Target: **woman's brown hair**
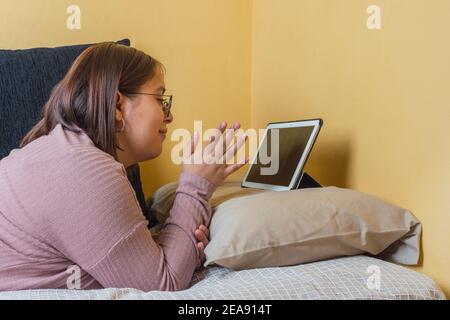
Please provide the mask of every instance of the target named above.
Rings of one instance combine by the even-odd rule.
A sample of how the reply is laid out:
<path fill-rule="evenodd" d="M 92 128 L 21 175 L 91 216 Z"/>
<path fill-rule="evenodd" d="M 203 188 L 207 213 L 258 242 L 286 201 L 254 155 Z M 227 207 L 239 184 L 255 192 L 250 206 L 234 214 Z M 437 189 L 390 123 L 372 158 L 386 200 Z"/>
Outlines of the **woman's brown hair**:
<path fill-rule="evenodd" d="M 54 87 L 48 100 L 44 106 L 42 113 L 42 119 L 25 135 L 19 147 L 23 147 L 34 140 L 49 133 L 57 124 L 61 124 L 63 128 L 78 133 L 82 129 L 91 139 L 97 147 L 117 159 L 116 148 L 120 148 L 116 143 L 116 128 L 115 113 L 117 105 L 117 90 L 125 95 L 129 92 L 137 92 L 144 83 L 153 78 L 158 67 L 164 70 L 162 64 L 150 56 L 139 50 L 115 43 L 106 42 L 92 46 L 84 50 L 75 61 L 63 79 Z"/>

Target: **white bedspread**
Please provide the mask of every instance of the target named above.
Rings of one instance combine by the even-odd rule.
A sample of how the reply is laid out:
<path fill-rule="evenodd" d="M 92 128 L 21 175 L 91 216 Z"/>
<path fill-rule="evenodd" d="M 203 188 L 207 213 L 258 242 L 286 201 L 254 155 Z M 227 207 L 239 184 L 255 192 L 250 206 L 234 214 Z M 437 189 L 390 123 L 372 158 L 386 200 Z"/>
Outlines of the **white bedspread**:
<path fill-rule="evenodd" d="M 156 291 L 144 292 L 134 289 L 116 289 L 112 288 L 97 290 L 77 290 L 47 289 L 0 292 L 0 299 L 176 299 L 445 299 L 445 295 L 428 276 L 385 261 L 365 256 L 353 256 L 294 266 L 235 271 L 220 267 L 209 267 L 197 272 L 194 276 L 190 289 L 176 292 L 168 292 Z M 377 274 L 381 280 L 377 283 Z"/>

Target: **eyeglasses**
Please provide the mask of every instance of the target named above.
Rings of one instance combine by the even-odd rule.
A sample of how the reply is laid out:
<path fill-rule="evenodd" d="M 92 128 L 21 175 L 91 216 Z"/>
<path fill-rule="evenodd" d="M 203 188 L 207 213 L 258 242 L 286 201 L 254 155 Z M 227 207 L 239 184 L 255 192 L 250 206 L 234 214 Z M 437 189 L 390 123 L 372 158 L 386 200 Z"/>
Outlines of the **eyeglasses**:
<path fill-rule="evenodd" d="M 162 98 L 157 99 L 162 105 L 165 118 L 167 118 L 169 117 L 173 99 L 173 95 L 154 94 L 148 93 L 130 92 L 127 94 L 134 94 L 138 95 L 139 94 L 144 95 L 157 96 Z"/>

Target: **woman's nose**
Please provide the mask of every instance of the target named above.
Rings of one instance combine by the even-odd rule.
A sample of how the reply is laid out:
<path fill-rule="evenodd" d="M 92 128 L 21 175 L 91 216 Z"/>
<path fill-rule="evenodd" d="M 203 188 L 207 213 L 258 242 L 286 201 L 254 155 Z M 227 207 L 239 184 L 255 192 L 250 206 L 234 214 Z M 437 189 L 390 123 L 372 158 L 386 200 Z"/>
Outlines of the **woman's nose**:
<path fill-rule="evenodd" d="M 171 112 L 169 112 L 169 116 L 165 118 L 167 119 L 164 120 L 164 122 L 171 123 L 173 120 L 173 116 Z"/>

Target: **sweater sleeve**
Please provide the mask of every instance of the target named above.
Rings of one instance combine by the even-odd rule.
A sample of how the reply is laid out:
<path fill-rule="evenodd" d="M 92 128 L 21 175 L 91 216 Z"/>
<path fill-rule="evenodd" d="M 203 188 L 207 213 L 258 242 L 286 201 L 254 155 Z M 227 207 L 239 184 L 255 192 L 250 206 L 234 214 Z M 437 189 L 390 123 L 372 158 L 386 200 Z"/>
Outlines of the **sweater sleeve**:
<path fill-rule="evenodd" d="M 131 287 L 146 291 L 155 290 L 180 290 L 188 287 L 195 269 L 199 264 L 198 251 L 194 234 L 194 230 L 201 224 L 209 225 L 211 210 L 208 201 L 214 190 L 214 185 L 206 179 L 192 174 L 182 173 L 171 213 L 158 237 L 154 239 L 147 227 L 148 221 L 144 218 L 135 194 L 128 180 L 123 165 L 110 158 L 100 159 L 92 155 L 78 155 L 71 165 L 72 175 L 71 191 L 58 191 L 67 209 L 64 214 L 52 220 L 49 224 L 48 234 L 52 236 L 55 247 L 92 276 L 104 287 Z"/>
<path fill-rule="evenodd" d="M 162 231 L 158 235 L 157 239 L 153 239 L 150 232 L 144 224 L 139 224 L 126 236 L 113 246 L 106 256 L 88 270 L 104 287 L 132 287 L 147 291 L 153 290 L 174 291 L 187 288 L 192 278 L 195 269 L 200 265 L 199 254 L 194 233 L 195 229 L 201 224 L 209 225 L 211 210 L 208 201 L 215 187 L 208 180 L 192 174 L 182 173 L 170 217 L 166 221 Z"/>

